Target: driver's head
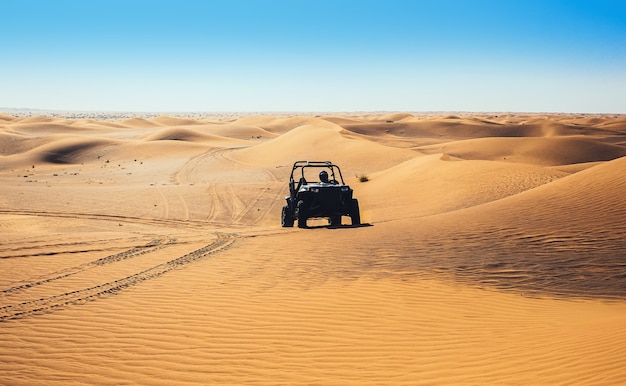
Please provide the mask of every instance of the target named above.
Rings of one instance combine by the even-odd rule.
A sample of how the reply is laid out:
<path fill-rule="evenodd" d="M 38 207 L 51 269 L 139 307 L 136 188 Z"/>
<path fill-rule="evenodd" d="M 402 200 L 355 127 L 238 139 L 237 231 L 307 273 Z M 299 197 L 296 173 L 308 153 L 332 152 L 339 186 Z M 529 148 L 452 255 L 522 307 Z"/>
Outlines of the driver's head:
<path fill-rule="evenodd" d="M 327 183 L 329 181 L 328 178 L 328 173 L 324 170 L 322 170 L 319 174 L 319 178 L 321 182 Z"/>

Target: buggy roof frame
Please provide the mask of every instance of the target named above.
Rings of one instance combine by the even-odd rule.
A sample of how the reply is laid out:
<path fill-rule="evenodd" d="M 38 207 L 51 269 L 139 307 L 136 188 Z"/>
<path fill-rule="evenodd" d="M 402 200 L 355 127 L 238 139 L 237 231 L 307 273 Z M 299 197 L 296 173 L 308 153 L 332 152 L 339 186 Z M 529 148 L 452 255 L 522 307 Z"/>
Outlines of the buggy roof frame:
<path fill-rule="evenodd" d="M 331 173 L 331 180 L 336 180 L 337 173 L 343 186 L 345 184 L 342 173 L 338 165 L 335 164 L 330 161 L 316 161 L 300 160 L 293 163 L 291 174 L 291 181 L 294 181 L 294 173 L 297 169 L 301 169 L 301 177 L 304 178 L 304 168 L 325 168 L 330 169 Z"/>

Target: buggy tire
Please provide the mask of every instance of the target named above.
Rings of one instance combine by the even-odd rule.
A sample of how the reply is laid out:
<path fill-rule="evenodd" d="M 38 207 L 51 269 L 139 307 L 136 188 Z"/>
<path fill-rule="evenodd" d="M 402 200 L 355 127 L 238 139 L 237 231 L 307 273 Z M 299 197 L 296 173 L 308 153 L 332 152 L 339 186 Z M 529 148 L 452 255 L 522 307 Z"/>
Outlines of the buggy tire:
<path fill-rule="evenodd" d="M 341 226 L 341 216 L 333 216 L 328 219 L 329 224 L 329 227 L 337 227 Z"/>
<path fill-rule="evenodd" d="M 289 206 L 285 205 L 282 209 L 281 218 L 281 223 L 282 227 L 293 227 L 294 223 L 294 217 L 292 212 L 289 207 Z"/>
<path fill-rule="evenodd" d="M 360 219 L 360 211 L 358 201 L 357 199 L 352 199 L 350 207 L 350 214 L 351 222 L 353 226 L 357 226 L 361 224 Z"/>
<path fill-rule="evenodd" d="M 301 200 L 299 200 L 297 206 L 297 215 L 298 227 L 301 228 L 307 228 L 307 218 L 308 214 L 306 208 L 305 202 Z"/>

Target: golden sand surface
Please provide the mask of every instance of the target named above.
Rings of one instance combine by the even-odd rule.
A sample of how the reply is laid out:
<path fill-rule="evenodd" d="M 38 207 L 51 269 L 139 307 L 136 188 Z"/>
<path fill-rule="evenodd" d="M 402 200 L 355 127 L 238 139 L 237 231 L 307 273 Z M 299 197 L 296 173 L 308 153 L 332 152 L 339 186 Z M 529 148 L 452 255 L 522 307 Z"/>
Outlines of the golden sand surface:
<path fill-rule="evenodd" d="M 626 385 L 626 118 L 620 115 L 520 114 L 347 114 L 124 118 L 120 119 L 0 116 L 0 385 L 139 384 L 152 385 L 263 384 L 482 385 L 487 384 Z M 280 217 L 292 163 L 297 160 L 330 160 L 338 164 L 360 203 L 363 226 L 352 227 L 347 217 L 339 228 L 329 228 L 324 220 L 312 220 L 310 229 L 281 228 Z"/>

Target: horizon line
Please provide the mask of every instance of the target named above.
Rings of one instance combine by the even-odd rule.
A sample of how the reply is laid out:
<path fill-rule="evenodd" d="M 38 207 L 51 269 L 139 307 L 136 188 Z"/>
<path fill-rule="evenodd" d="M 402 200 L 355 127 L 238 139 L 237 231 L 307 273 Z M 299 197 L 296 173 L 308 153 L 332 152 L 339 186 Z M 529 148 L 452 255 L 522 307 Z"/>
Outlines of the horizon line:
<path fill-rule="evenodd" d="M 14 113 L 19 113 L 23 114 L 34 113 L 75 114 L 85 114 L 89 113 L 94 114 L 100 113 L 101 114 L 243 114 L 250 115 L 259 114 L 263 115 L 268 114 L 359 114 L 364 113 L 387 114 L 395 113 L 418 114 L 458 114 L 462 115 L 469 114 L 518 114 L 541 115 L 549 114 L 556 115 L 626 115 L 626 113 L 608 112 L 585 112 L 533 111 L 497 110 L 364 110 L 251 110 L 168 110 L 164 109 L 150 110 L 134 110 L 130 109 L 126 110 L 82 109 L 70 109 L 22 107 L 0 107 L 0 112 L 9 114 Z"/>

